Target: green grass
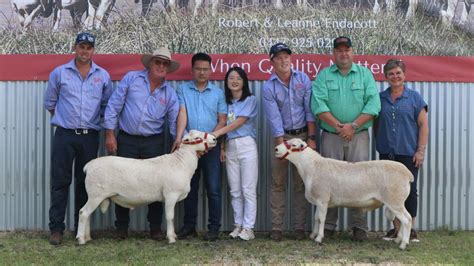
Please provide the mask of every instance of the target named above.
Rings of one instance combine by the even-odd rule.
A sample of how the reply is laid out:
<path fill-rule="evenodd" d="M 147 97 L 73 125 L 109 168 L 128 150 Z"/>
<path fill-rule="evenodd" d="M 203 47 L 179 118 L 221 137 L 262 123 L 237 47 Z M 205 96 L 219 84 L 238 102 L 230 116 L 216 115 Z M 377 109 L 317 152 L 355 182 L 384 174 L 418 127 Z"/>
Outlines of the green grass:
<path fill-rule="evenodd" d="M 168 244 L 164 241 L 158 242 L 148 239 L 146 233 L 132 233 L 128 240 L 120 241 L 113 239 L 111 232 L 93 232 L 91 236 L 95 239 L 83 246 L 77 246 L 72 234 L 66 233 L 64 243 L 56 248 L 48 243 L 48 234 L 44 232 L 29 232 L 3 233 L 0 237 L 0 264 L 4 265 L 17 264 L 21 265 L 30 264 L 54 264 L 58 265 L 71 264 L 83 265 L 90 264 L 137 264 L 141 265 L 204 264 L 242 263 L 247 264 L 327 263 L 394 263 L 411 264 L 415 263 L 428 264 L 462 264 L 466 265 L 474 263 L 474 231 L 459 231 L 439 230 L 419 233 L 421 243 L 411 243 L 405 251 L 399 250 L 397 244 L 380 240 L 381 233 L 371 233 L 369 241 L 361 243 L 352 242 L 348 233 L 339 233 L 333 238 L 324 240 L 324 245 L 318 245 L 311 240 L 299 241 L 293 240 L 286 234 L 284 240 L 277 243 L 272 241 L 263 233 L 258 233 L 256 239 L 248 242 L 228 239 L 226 234 L 221 233 L 221 240 L 214 242 L 206 242 L 198 238 L 186 240 L 179 240 L 174 244 Z"/>

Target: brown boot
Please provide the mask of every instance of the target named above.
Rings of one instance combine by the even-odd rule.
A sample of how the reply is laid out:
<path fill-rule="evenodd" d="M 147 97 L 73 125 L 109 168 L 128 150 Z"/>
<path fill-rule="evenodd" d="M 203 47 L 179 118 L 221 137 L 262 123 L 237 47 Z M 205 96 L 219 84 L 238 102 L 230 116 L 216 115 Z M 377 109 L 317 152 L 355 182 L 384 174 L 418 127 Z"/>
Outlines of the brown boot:
<path fill-rule="evenodd" d="M 278 230 L 272 230 L 270 236 L 271 239 L 277 242 L 278 242 L 282 240 L 282 231 Z"/>
<path fill-rule="evenodd" d="M 298 229 L 300 230 L 296 230 L 295 229 L 294 236 L 296 240 L 304 240 L 306 237 L 304 230 Z"/>
<path fill-rule="evenodd" d="M 63 234 L 60 232 L 51 232 L 50 238 L 49 239 L 49 243 L 52 245 L 56 245 L 54 246 L 61 244 L 63 239 Z"/>
<path fill-rule="evenodd" d="M 156 241 L 161 241 L 165 239 L 164 235 L 161 230 L 162 229 L 158 229 L 156 230 L 150 230 L 150 235 L 151 239 L 155 240 Z"/>

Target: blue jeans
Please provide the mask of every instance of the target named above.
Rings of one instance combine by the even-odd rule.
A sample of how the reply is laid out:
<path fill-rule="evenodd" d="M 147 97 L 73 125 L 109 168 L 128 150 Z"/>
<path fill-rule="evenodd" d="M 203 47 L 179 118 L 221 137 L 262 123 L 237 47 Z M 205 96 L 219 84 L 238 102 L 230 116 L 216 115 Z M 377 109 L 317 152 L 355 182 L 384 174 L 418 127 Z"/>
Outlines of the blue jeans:
<path fill-rule="evenodd" d="M 88 134 L 83 134 L 77 135 L 73 130 L 57 127 L 53 139 L 51 159 L 51 205 L 49 211 L 49 228 L 51 232 L 63 232 L 65 229 L 65 215 L 68 199 L 69 187 L 72 182 L 73 170 L 73 161 L 74 163 L 74 191 L 75 195 L 74 222 L 74 227 L 77 231 L 78 217 L 78 212 L 84 206 L 88 199 L 85 187 L 85 174 L 82 169 L 88 162 L 97 157 L 99 142 L 99 131 L 89 130 Z"/>
<path fill-rule="evenodd" d="M 184 227 L 193 228 L 196 226 L 198 203 L 198 196 L 200 177 L 202 172 L 204 177 L 204 181 L 207 193 L 209 214 L 208 223 L 208 229 L 211 231 L 218 231 L 221 225 L 220 223 L 221 219 L 221 173 L 220 150 L 220 146 L 218 145 L 199 159 L 197 168 L 191 180 L 191 189 L 187 197 L 184 201 Z"/>

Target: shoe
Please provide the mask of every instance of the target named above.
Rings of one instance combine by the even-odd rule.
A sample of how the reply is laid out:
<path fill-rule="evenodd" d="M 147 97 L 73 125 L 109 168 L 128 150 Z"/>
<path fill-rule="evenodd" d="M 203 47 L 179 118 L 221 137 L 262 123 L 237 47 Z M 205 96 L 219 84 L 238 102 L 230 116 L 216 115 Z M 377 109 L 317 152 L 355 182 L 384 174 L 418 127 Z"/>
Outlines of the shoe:
<path fill-rule="evenodd" d="M 240 232 L 241 233 L 237 236 L 241 239 L 246 241 L 254 239 L 255 237 L 253 230 L 249 228 L 245 228 Z"/>
<path fill-rule="evenodd" d="M 396 239 L 398 233 L 398 229 L 397 231 L 394 227 L 394 229 L 389 230 L 387 233 L 382 239 L 386 241 L 391 241 L 395 239 Z"/>
<path fill-rule="evenodd" d="M 353 233 L 352 240 L 355 241 L 364 241 L 368 240 L 367 232 L 359 228 L 355 228 L 353 229 Z"/>
<path fill-rule="evenodd" d="M 183 226 L 178 232 L 177 235 L 178 239 L 183 239 L 189 237 L 187 236 L 197 237 L 197 233 L 195 229 L 196 228 Z"/>
<path fill-rule="evenodd" d="M 127 238 L 128 238 L 128 229 L 121 229 L 117 228 L 114 235 L 116 239 L 123 240 Z"/>
<path fill-rule="evenodd" d="M 209 241 L 214 241 L 218 239 L 219 237 L 219 231 L 215 230 L 209 230 L 204 237 L 204 240 Z"/>
<path fill-rule="evenodd" d="M 282 231 L 278 230 L 272 230 L 270 234 L 270 238 L 275 241 L 278 242 L 282 240 Z"/>
<path fill-rule="evenodd" d="M 60 232 L 51 232 L 50 238 L 49 239 L 49 243 L 52 245 L 60 245 L 62 242 L 63 238 L 63 234 Z"/>
<path fill-rule="evenodd" d="M 165 237 L 161 230 L 162 229 L 158 229 L 156 230 L 150 230 L 150 238 L 156 241 L 161 241 L 165 239 Z"/>
<path fill-rule="evenodd" d="M 415 230 L 411 229 L 410 238 L 410 242 L 412 242 L 416 243 L 420 242 L 420 241 Z"/>
<path fill-rule="evenodd" d="M 324 229 L 324 235 L 325 239 L 327 236 L 327 238 L 332 237 L 335 235 L 335 230 Z"/>
<path fill-rule="evenodd" d="M 242 230 L 242 227 L 239 225 L 235 225 L 234 229 L 229 235 L 230 237 L 234 239 L 237 238 Z"/>
<path fill-rule="evenodd" d="M 306 236 L 304 230 L 298 229 L 300 230 L 295 230 L 294 235 L 294 236 L 296 240 L 302 240 L 306 238 Z"/>

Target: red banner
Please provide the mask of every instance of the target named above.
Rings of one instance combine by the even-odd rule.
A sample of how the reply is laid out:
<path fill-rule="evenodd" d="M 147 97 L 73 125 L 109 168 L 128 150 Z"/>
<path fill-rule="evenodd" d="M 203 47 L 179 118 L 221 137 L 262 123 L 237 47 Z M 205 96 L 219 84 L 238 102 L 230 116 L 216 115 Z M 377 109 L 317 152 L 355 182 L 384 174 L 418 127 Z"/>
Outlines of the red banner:
<path fill-rule="evenodd" d="M 474 57 L 421 56 L 367 56 L 363 55 L 354 57 L 354 62 L 364 66 L 371 70 L 376 80 L 380 81 L 384 80 L 383 67 L 388 58 L 397 58 L 403 60 L 407 66 L 406 81 L 443 82 L 474 82 Z M 72 59 L 74 55 L 0 55 L 0 81 L 48 80 L 49 74 L 56 66 L 63 64 Z M 212 65 L 213 74 L 211 80 L 222 80 L 230 66 L 240 66 L 248 73 L 250 80 L 266 80 L 271 75 L 272 67 L 267 55 L 237 54 L 214 54 Z M 94 61 L 109 72 L 113 80 L 120 80 L 127 71 L 143 69 L 140 59 L 141 55 L 94 55 Z M 311 79 L 315 78 L 318 72 L 334 63 L 332 55 L 293 54 L 292 58 L 293 62 L 293 68 L 307 73 Z M 167 77 L 168 80 L 191 80 L 191 54 L 175 54 L 172 58 L 182 63 L 180 69 Z"/>

